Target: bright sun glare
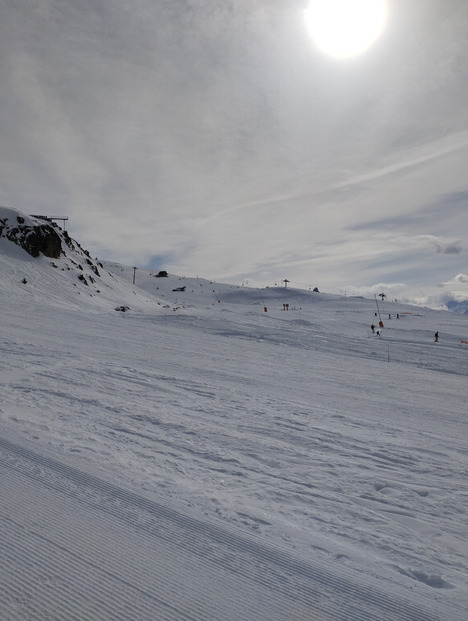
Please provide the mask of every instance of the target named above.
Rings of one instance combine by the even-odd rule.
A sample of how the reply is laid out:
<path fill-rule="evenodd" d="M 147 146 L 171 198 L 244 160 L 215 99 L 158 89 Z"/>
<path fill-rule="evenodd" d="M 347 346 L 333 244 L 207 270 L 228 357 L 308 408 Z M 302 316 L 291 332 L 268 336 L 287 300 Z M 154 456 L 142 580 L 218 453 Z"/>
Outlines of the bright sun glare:
<path fill-rule="evenodd" d="M 339 58 L 346 58 L 359 55 L 368 49 L 378 38 L 382 32 L 386 22 L 388 10 L 386 0 L 311 0 L 309 6 L 305 12 L 306 25 L 315 44 L 324 54 Z"/>

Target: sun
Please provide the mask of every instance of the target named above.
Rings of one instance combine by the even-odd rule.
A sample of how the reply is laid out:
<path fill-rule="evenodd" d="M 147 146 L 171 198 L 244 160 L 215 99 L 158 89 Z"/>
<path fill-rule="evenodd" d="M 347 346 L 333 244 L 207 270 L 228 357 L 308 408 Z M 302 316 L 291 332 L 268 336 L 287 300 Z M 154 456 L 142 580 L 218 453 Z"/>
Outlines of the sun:
<path fill-rule="evenodd" d="M 330 56 L 338 58 L 348 58 L 362 54 L 376 41 L 383 31 L 387 19 L 388 9 L 386 0 L 311 0 L 309 6 L 305 11 L 306 25 L 314 43 L 319 50 Z"/>

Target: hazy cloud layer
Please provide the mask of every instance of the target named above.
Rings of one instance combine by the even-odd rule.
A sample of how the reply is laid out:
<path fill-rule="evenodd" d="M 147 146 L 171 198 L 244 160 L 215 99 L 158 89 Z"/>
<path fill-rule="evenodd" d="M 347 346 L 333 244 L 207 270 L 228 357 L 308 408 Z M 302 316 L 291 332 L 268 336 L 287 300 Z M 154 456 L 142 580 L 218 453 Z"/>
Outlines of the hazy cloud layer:
<path fill-rule="evenodd" d="M 314 49 L 306 30 L 302 13 L 307 1 L 237 0 L 0 0 L 0 123 L 1 131 L 0 202 L 27 211 L 69 215 L 69 229 L 94 255 L 137 265 L 152 265 L 180 273 L 270 285 L 286 277 L 297 286 L 316 286 L 327 291 L 396 286 L 409 297 L 448 288 L 458 274 L 466 273 L 468 177 L 468 82 L 465 75 L 468 50 L 468 2 L 462 0 L 391 0 L 389 22 L 382 38 L 363 57 L 346 61 L 329 60 Z M 468 284 L 458 279 L 456 290 L 468 292 Z"/>

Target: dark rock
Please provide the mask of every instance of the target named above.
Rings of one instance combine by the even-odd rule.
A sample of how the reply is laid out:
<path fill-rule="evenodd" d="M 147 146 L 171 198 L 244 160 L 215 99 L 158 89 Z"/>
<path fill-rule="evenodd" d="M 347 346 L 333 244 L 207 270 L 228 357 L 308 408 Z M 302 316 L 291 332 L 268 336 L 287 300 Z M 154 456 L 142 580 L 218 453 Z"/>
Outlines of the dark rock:
<path fill-rule="evenodd" d="M 44 224 L 31 226 L 20 224 L 6 230 L 5 237 L 21 247 L 33 257 L 38 257 L 41 253 L 50 258 L 59 258 L 62 251 L 61 238 L 51 225 Z M 17 217 L 17 221 L 24 220 L 22 217 Z"/>

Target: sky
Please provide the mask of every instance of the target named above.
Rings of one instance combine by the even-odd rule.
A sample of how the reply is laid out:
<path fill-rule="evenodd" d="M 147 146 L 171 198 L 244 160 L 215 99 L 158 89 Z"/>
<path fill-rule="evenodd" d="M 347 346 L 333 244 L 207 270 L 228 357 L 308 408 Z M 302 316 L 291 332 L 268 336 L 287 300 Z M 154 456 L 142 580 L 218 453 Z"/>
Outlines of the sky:
<path fill-rule="evenodd" d="M 305 22 L 306 0 L 83 0 L 0 0 L 0 204 L 29 213 L 68 216 L 68 232 L 97 258 L 184 275 L 269 287 L 288 278 L 290 286 L 365 295 L 384 290 L 389 297 L 427 302 L 435 306 L 451 298 L 468 299 L 468 241 L 466 207 L 468 200 L 468 85 L 466 63 L 468 52 L 468 3 L 464 0 L 388 0 L 388 17 L 382 35 L 365 53 L 353 58 L 329 57 L 315 46 Z"/>

